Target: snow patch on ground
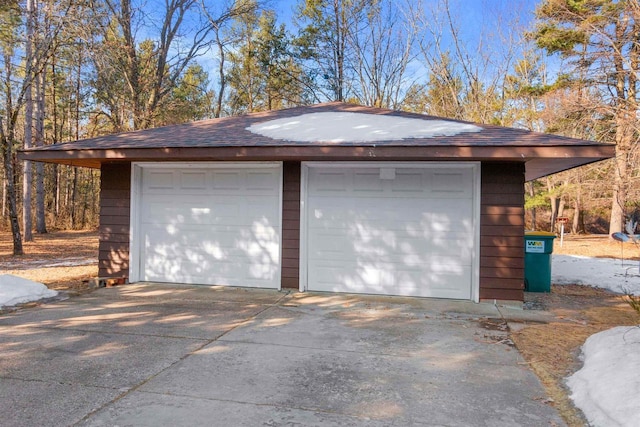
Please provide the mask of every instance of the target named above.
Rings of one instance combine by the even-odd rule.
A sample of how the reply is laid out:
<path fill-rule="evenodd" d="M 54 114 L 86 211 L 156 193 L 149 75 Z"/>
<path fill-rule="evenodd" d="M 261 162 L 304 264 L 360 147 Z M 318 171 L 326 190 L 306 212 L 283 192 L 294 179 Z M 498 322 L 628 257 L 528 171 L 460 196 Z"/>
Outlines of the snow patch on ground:
<path fill-rule="evenodd" d="M 57 291 L 48 289 L 44 284 L 11 275 L 5 274 L 0 276 L 0 307 L 11 306 L 38 300 L 45 298 L 50 298 L 58 295 Z"/>
<path fill-rule="evenodd" d="M 3 270 L 25 270 L 35 268 L 69 267 L 97 264 L 98 262 L 97 258 L 77 257 L 69 257 L 67 258 L 59 258 L 55 260 L 21 260 L 14 262 L 6 262 L 2 264 Z"/>
<path fill-rule="evenodd" d="M 607 258 L 593 258 L 580 256 L 560 255 L 552 255 L 552 284 L 579 284 L 608 289 L 614 292 L 625 294 L 632 293 L 640 296 L 640 275 L 639 262 L 635 261 Z"/>
<path fill-rule="evenodd" d="M 566 381 L 572 392 L 571 397 L 576 405 L 582 410 L 589 421 L 590 425 L 602 427 L 617 426 L 637 426 L 640 419 L 640 327 L 633 327 L 623 326 L 610 329 L 593 335 L 588 338 L 582 348 L 582 358 L 584 362 L 584 366 Z"/>
<path fill-rule="evenodd" d="M 591 425 L 601 427 L 637 426 L 640 418 L 640 327 L 620 326 L 590 336 L 582 347 L 583 367 L 567 379 L 567 384 L 571 391 L 571 396 L 576 406 L 582 410 Z M 552 255 L 552 284 L 577 284 L 607 289 L 619 293 L 640 295 L 640 273 L 638 261 L 633 261 L 609 258 L 593 258 L 580 256 Z"/>
<path fill-rule="evenodd" d="M 349 142 L 369 142 L 399 140 L 414 138 L 432 138 L 438 136 L 453 136 L 461 133 L 474 132 L 480 132 L 482 128 L 474 125 L 444 120 L 434 120 L 345 112 L 320 112 L 305 114 L 298 116 L 273 120 L 253 125 L 247 128 L 250 132 L 274 139 L 301 142 L 330 142 L 334 143 Z"/>

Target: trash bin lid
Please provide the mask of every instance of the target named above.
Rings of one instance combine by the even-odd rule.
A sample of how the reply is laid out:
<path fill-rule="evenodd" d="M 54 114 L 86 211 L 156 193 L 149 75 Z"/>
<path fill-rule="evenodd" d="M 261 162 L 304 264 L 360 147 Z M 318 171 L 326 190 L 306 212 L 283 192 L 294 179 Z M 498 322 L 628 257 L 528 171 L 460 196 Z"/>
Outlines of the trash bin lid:
<path fill-rule="evenodd" d="M 529 232 L 525 232 L 525 236 L 534 236 L 553 237 L 553 238 L 557 237 L 555 233 L 550 232 L 538 231 L 527 231 Z"/>

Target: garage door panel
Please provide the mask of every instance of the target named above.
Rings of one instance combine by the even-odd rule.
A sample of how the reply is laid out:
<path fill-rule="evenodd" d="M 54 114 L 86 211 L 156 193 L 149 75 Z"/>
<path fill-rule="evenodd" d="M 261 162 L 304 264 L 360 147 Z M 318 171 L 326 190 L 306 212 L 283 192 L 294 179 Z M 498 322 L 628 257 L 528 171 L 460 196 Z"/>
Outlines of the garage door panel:
<path fill-rule="evenodd" d="M 343 169 L 336 166 L 325 172 L 321 166 L 310 167 L 307 176 L 307 286 L 312 290 L 470 299 L 473 279 L 473 266 L 475 253 L 474 176 L 472 168 L 386 167 L 394 172 L 382 171 L 386 166 L 382 163 L 380 167 Z M 345 182 L 346 188 L 336 188 Z M 332 182 L 324 181 L 329 176 Z"/>
<path fill-rule="evenodd" d="M 240 173 L 232 171 L 221 171 L 217 172 L 212 172 L 212 188 L 218 190 L 230 190 L 241 191 L 241 177 Z"/>
<path fill-rule="evenodd" d="M 457 172 L 443 171 L 437 171 L 432 173 L 430 179 L 429 193 L 431 197 L 442 198 L 470 198 L 472 195 L 473 186 L 471 185 L 473 181 L 471 170 L 461 170 Z"/>
<path fill-rule="evenodd" d="M 180 172 L 180 189 L 187 190 L 206 191 L 207 187 L 207 173 L 204 171 L 191 171 L 187 172 Z"/>
<path fill-rule="evenodd" d="M 472 281 L 471 267 L 461 267 L 455 265 L 441 266 L 431 272 L 423 269 L 397 269 L 395 264 L 370 264 L 364 263 L 338 267 L 331 265 L 317 265 L 308 271 L 318 278 L 316 291 L 380 294 L 393 295 L 408 295 L 412 296 L 469 299 L 471 295 L 470 287 L 461 288 L 455 285 L 461 281 Z M 429 286 L 425 286 L 425 280 L 429 282 Z"/>
<path fill-rule="evenodd" d="M 406 196 L 407 194 L 420 193 L 425 191 L 424 175 L 421 173 L 396 172 L 395 178 L 389 184 L 391 193 L 395 195 Z"/>
<path fill-rule="evenodd" d="M 333 238 L 328 236 L 319 240 L 310 240 L 310 257 L 339 263 L 348 258 L 364 262 L 373 262 L 379 259 L 383 259 L 398 265 L 414 266 L 427 264 L 435 261 L 442 263 L 452 262 L 458 265 L 471 265 L 473 258 L 473 249 L 464 245 L 455 245 L 448 242 L 435 242 L 427 247 L 421 242 L 414 242 L 400 241 L 393 244 L 383 245 L 376 242 L 353 242 L 346 238 Z M 354 258 L 353 253 L 358 253 Z"/>
<path fill-rule="evenodd" d="M 275 167 L 226 169 L 207 168 L 183 169 L 157 172 L 151 167 L 143 168 L 140 223 L 141 253 L 140 280 L 150 281 L 279 288 L 280 266 L 280 169 Z M 277 188 L 267 188 L 268 184 Z"/>
<path fill-rule="evenodd" d="M 143 179 L 143 189 L 148 193 L 157 192 L 161 192 L 167 190 L 171 190 L 175 189 L 176 185 L 176 174 L 172 171 L 149 171 Z"/>
<path fill-rule="evenodd" d="M 276 194 L 269 195 L 261 194 L 259 195 L 248 196 L 242 199 L 238 204 L 244 207 L 254 207 L 257 209 L 253 210 L 254 209 L 245 210 L 246 213 L 258 212 L 258 209 L 265 207 L 271 210 L 277 210 L 279 206 L 279 201 L 273 197 Z M 262 217 L 265 215 L 257 214 L 259 215 L 251 214 L 258 218 Z"/>
<path fill-rule="evenodd" d="M 385 191 L 384 182 L 379 179 L 379 175 L 376 170 L 376 172 L 359 172 L 355 171 L 353 175 L 353 186 L 352 190 L 354 194 L 381 193 Z"/>
<path fill-rule="evenodd" d="M 390 224 L 391 216 L 387 220 L 383 219 L 376 221 L 358 221 L 355 216 L 334 214 L 329 216 L 323 215 L 320 220 L 314 219 L 312 224 L 309 228 L 310 234 L 319 236 L 326 235 L 347 238 L 350 242 L 353 238 L 366 240 L 381 239 L 381 243 L 390 244 L 401 239 L 414 239 L 424 247 L 425 240 L 438 243 L 450 241 L 457 246 L 464 242 L 464 247 L 472 247 L 472 242 L 469 241 L 469 235 L 473 233 L 473 223 L 465 220 L 455 221 L 441 221 L 429 219 L 418 221 L 409 221 L 403 223 Z"/>
<path fill-rule="evenodd" d="M 279 200 L 272 196 L 265 195 L 246 197 L 212 195 L 206 199 L 201 197 L 195 198 L 185 194 L 178 196 L 149 196 L 145 198 L 145 203 L 142 209 L 143 223 L 159 223 L 168 224 L 183 223 L 216 224 L 222 222 L 235 221 L 235 225 L 257 222 L 263 222 L 268 219 L 268 215 L 279 210 Z M 267 215 L 262 213 L 263 208 L 269 211 Z"/>
<path fill-rule="evenodd" d="M 233 230 L 214 229 L 215 239 L 204 239 L 202 232 L 196 229 L 190 230 L 181 229 L 175 233 L 167 233 L 165 229 L 159 228 L 151 229 L 145 244 L 145 266 L 146 280 L 155 281 L 201 284 L 213 284 L 243 286 L 248 286 L 247 279 L 266 281 L 276 280 L 279 270 L 279 245 L 248 242 L 247 236 L 241 236 Z M 257 234 L 252 237 L 268 242 L 270 236 Z M 263 283 L 261 287 L 271 287 Z"/>
<path fill-rule="evenodd" d="M 388 231 L 424 238 L 436 238 L 439 234 L 448 233 L 453 237 L 461 234 L 466 235 L 473 232 L 473 222 L 461 217 L 460 219 L 450 218 L 441 219 L 438 215 L 425 215 L 421 218 L 413 218 L 408 213 L 406 223 L 390 226 L 390 221 L 397 219 L 397 215 L 387 215 L 385 219 L 383 214 L 378 220 L 366 220 L 364 213 L 359 219 L 357 215 L 352 215 L 348 213 L 341 215 L 337 212 L 327 214 L 323 212 L 317 215 L 320 219 L 314 219 L 314 224 L 308 228 L 312 230 L 326 230 L 329 226 L 333 229 L 343 232 L 357 232 L 361 235 L 375 235 L 384 231 Z"/>
<path fill-rule="evenodd" d="M 309 190 L 314 194 L 328 194 L 337 193 L 341 194 L 346 192 L 348 187 L 350 187 L 347 182 L 348 177 L 346 172 L 332 171 L 312 171 L 313 177 L 310 177 L 318 184 Z"/>
<path fill-rule="evenodd" d="M 192 200 L 179 199 L 177 200 L 166 199 L 162 200 L 147 201 L 143 209 L 143 223 L 148 224 L 161 224 L 168 225 L 191 224 L 212 225 L 222 223 L 227 223 L 229 219 L 242 219 L 240 214 L 242 210 L 239 203 L 224 203 L 213 205 L 209 203 Z M 171 206 L 167 206 L 170 202 Z"/>
<path fill-rule="evenodd" d="M 270 173 L 262 172 L 248 172 L 247 174 L 246 191 L 253 191 L 257 190 L 261 191 L 265 191 L 269 194 L 273 194 L 275 190 L 279 187 L 278 184 L 277 177 Z"/>

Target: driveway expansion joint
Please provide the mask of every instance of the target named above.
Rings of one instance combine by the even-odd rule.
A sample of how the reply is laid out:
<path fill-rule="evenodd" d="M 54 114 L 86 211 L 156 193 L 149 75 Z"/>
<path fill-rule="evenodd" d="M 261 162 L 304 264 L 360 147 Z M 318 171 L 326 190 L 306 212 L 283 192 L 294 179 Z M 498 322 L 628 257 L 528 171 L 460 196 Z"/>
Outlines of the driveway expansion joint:
<path fill-rule="evenodd" d="M 290 292 L 287 292 L 278 299 L 275 303 L 265 305 L 265 307 L 244 320 L 233 326 L 222 334 L 215 338 L 206 340 L 202 345 L 185 354 L 174 361 L 164 368 L 143 380 L 136 385 L 128 389 L 111 400 L 102 405 L 98 408 L 85 415 L 82 419 L 75 423 L 76 426 L 87 420 L 92 416 L 107 407 L 117 402 L 133 392 L 137 391 L 146 384 L 164 372 L 211 344 L 219 340 L 220 338 L 229 333 L 243 324 L 253 319 L 270 308 L 277 306 Z"/>
<path fill-rule="evenodd" d="M 293 406 L 273 403 L 244 401 L 245 400 L 224 399 L 178 393 L 157 392 L 144 390 L 137 392 L 147 394 L 180 397 L 203 400 L 214 402 L 234 403 L 236 404 L 263 407 L 280 408 L 290 410 L 296 410 L 308 412 L 345 416 L 360 420 L 380 420 L 379 418 L 360 416 L 353 414 L 332 410 L 302 406 Z"/>
<path fill-rule="evenodd" d="M 388 353 L 342 349 L 322 347 L 317 347 L 293 345 L 289 344 L 273 343 L 239 340 L 220 339 L 217 341 L 233 344 L 242 344 L 262 346 L 269 346 L 287 348 L 293 348 L 307 350 L 351 354 L 355 354 L 376 356 L 400 358 L 411 358 L 411 355 L 403 355 Z"/>
<path fill-rule="evenodd" d="M 67 328 L 59 326 L 24 326 L 25 329 L 44 330 L 52 331 L 50 330 L 69 332 L 78 332 L 96 334 L 111 335 L 134 336 L 146 337 L 180 339 L 186 339 L 196 341 L 207 341 L 211 339 L 208 338 L 184 336 L 160 334 L 138 333 L 115 331 L 106 331 L 93 329 L 71 328 Z"/>

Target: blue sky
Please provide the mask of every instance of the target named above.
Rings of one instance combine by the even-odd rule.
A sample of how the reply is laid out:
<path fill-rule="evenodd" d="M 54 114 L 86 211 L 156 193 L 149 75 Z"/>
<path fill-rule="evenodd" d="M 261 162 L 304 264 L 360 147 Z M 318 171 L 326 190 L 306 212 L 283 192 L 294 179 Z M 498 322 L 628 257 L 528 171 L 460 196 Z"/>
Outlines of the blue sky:
<path fill-rule="evenodd" d="M 516 61 L 524 46 L 516 44 L 520 40 L 510 39 L 508 35 L 522 35 L 524 31 L 531 30 L 533 26 L 535 8 L 542 1 L 525 0 L 399 0 L 395 2 L 400 7 L 406 8 L 408 3 L 423 10 L 425 21 L 432 22 L 433 11 L 439 11 L 441 18 L 444 6 L 447 2 L 453 20 L 459 29 L 461 37 L 467 51 L 476 53 L 480 50 L 489 51 L 495 53 L 505 52 L 510 47 L 516 46 Z M 275 10 L 280 21 L 286 24 L 288 30 L 294 34 L 297 30 L 291 21 L 295 6 L 305 0 L 271 0 L 267 4 Z M 446 48 L 453 50 L 450 38 L 444 33 L 443 40 Z"/>
<path fill-rule="evenodd" d="M 453 16 L 459 18 L 465 33 L 472 36 L 484 27 L 491 28 L 498 24 L 505 24 L 512 21 L 516 18 L 525 26 L 529 26 L 532 21 L 535 8 L 539 1 L 529 0 L 449 0 L 450 8 Z M 267 4 L 275 9 L 281 22 L 285 22 L 290 30 L 294 29 L 289 24 L 295 5 L 304 0 L 272 0 Z M 422 4 L 424 10 L 433 9 L 444 2 L 441 0 L 408 0 L 414 5 Z M 401 0 L 396 2 L 400 7 L 405 2 Z"/>
<path fill-rule="evenodd" d="M 490 56 L 497 64 L 501 64 L 501 58 L 510 46 L 516 46 L 517 50 L 512 60 L 520 59 L 523 46 L 516 43 L 507 42 L 506 38 L 509 32 L 520 36 L 524 31 L 532 29 L 535 8 L 539 1 L 529 0 L 399 0 L 395 2 L 400 7 L 406 7 L 408 1 L 414 7 L 420 5 L 426 22 L 433 22 L 432 11 L 439 10 L 442 14 L 443 4 L 448 3 L 450 12 L 454 21 L 459 29 L 464 46 L 470 54 Z M 266 6 L 275 10 L 280 22 L 285 23 L 288 31 L 293 34 L 297 33 L 297 29 L 292 22 L 295 6 L 305 0 L 267 0 Z M 410 67 L 410 72 L 414 76 L 407 76 L 408 81 L 423 76 L 428 73 L 423 59 L 419 54 Z M 198 60 L 207 68 L 215 68 L 216 56 L 211 52 Z M 448 37 L 444 34 L 444 48 L 453 50 Z M 210 72 L 210 79 L 215 85 L 216 77 L 215 72 Z M 495 69 L 487 68 L 486 73 L 494 75 Z M 215 9 L 217 0 L 210 0 Z"/>

